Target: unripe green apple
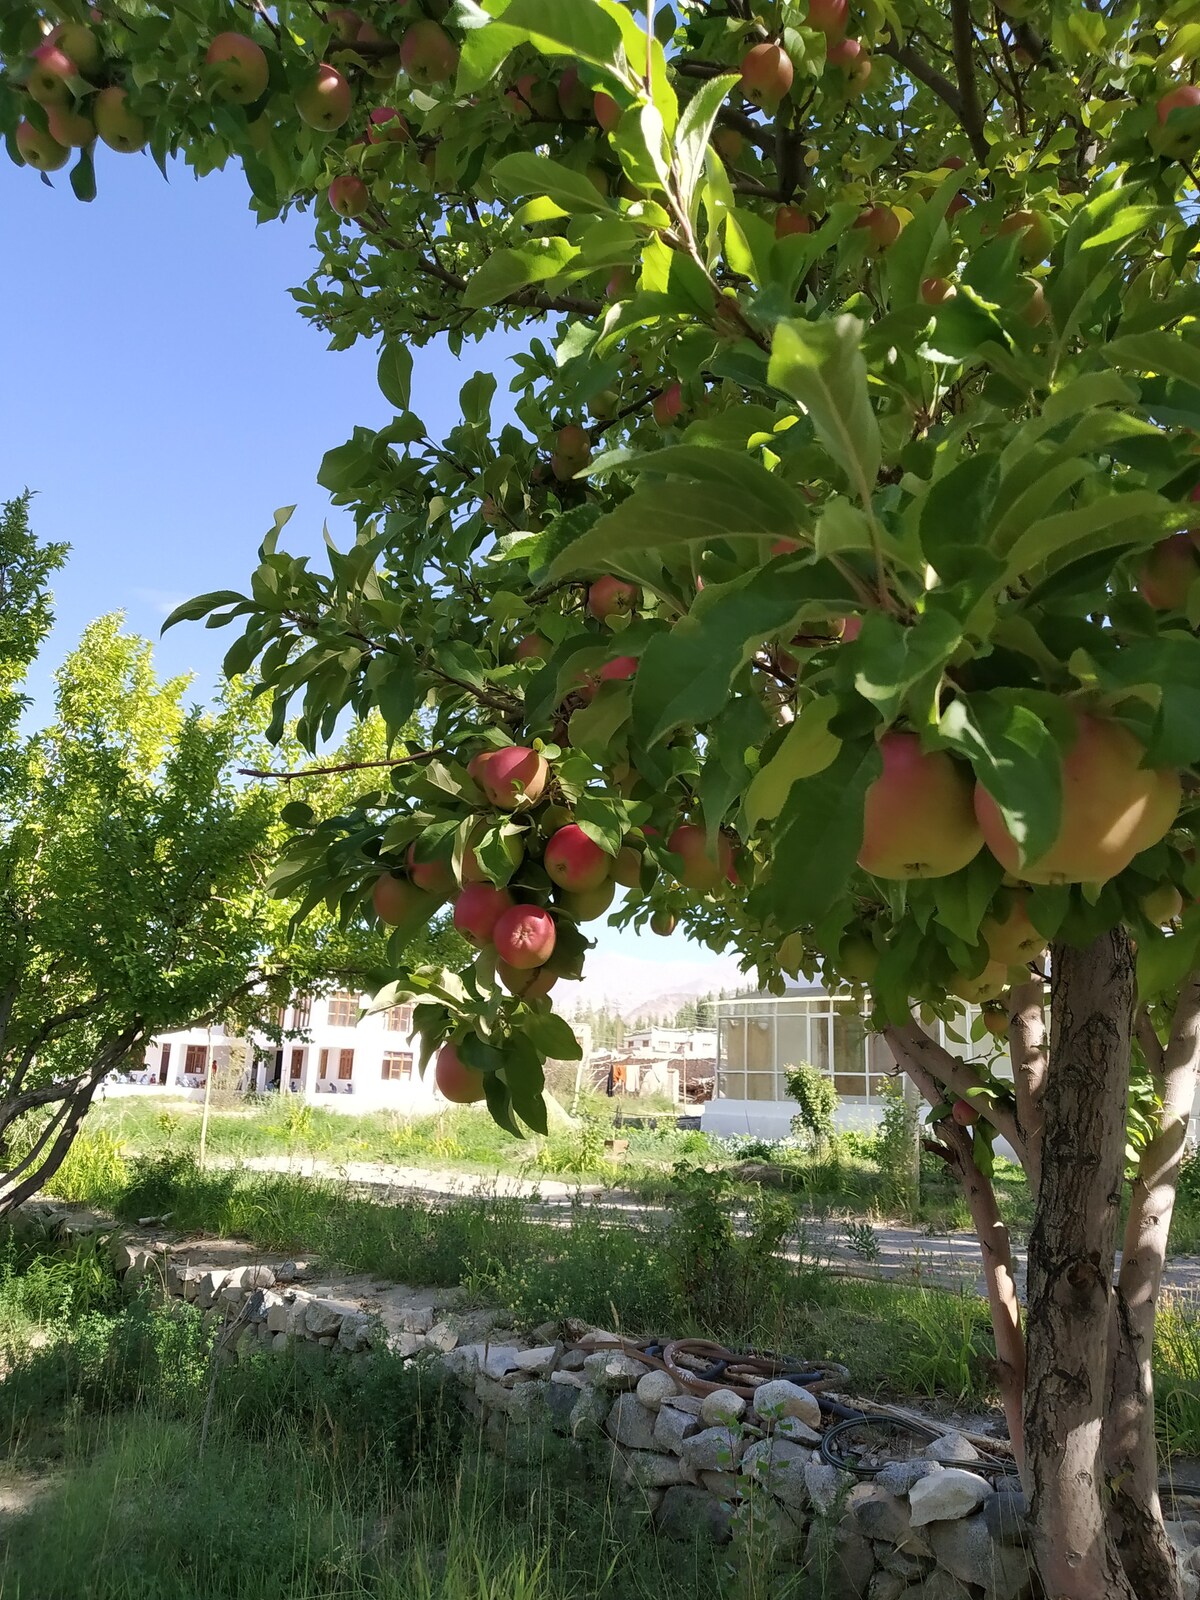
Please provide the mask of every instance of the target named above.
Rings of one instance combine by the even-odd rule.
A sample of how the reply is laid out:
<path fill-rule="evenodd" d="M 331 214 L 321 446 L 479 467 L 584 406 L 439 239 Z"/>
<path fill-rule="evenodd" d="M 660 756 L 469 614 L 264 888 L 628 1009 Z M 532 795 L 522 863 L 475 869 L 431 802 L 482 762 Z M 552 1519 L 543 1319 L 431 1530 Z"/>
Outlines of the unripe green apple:
<path fill-rule="evenodd" d="M 81 74 L 91 74 L 101 63 L 103 54 L 100 42 L 93 31 L 84 24 L 66 23 L 55 27 L 48 37 L 48 42 L 57 45 L 70 59 Z"/>
<path fill-rule="evenodd" d="M 38 129 L 23 119 L 16 128 L 16 142 L 18 151 L 25 163 L 39 171 L 47 172 L 57 170 L 64 166 L 68 159 L 68 150 L 49 134 Z"/>
<path fill-rule="evenodd" d="M 1141 908 L 1148 921 L 1157 926 L 1167 926 L 1182 914 L 1183 906 L 1183 899 L 1178 889 L 1171 883 L 1162 883 L 1141 898 Z"/>
<path fill-rule="evenodd" d="M 612 905 L 616 891 L 616 883 L 610 879 L 593 889 L 581 891 L 560 890 L 556 896 L 556 903 L 576 921 L 591 921 L 603 916 Z"/>
<path fill-rule="evenodd" d="M 642 858 L 640 853 L 631 846 L 623 846 L 619 851 L 612 868 L 612 876 L 615 882 L 625 887 L 635 888 L 641 886 Z"/>
<path fill-rule="evenodd" d="M 984 1001 L 997 999 L 1007 984 L 1008 968 L 1000 962 L 989 961 L 978 975 L 957 974 L 948 985 L 948 992 L 971 1004 L 979 1004 Z"/>
<path fill-rule="evenodd" d="M 874 976 L 878 966 L 880 953 L 870 938 L 863 934 L 851 934 L 842 940 L 838 950 L 837 969 L 840 976 L 853 982 L 869 983 Z"/>
<path fill-rule="evenodd" d="M 660 936 L 667 937 L 674 932 L 677 925 L 677 920 L 674 914 L 668 910 L 655 910 L 651 917 L 650 922 L 651 931 Z"/>
<path fill-rule="evenodd" d="M 736 165 L 743 154 L 745 146 L 745 138 L 738 129 L 718 126 L 714 128 L 711 139 L 713 147 L 727 166 Z"/>
<path fill-rule="evenodd" d="M 437 22 L 427 19 L 412 22 L 401 41 L 400 58 L 404 71 L 414 84 L 425 87 L 447 81 L 453 77 L 458 68 L 459 52 L 457 45 Z"/>

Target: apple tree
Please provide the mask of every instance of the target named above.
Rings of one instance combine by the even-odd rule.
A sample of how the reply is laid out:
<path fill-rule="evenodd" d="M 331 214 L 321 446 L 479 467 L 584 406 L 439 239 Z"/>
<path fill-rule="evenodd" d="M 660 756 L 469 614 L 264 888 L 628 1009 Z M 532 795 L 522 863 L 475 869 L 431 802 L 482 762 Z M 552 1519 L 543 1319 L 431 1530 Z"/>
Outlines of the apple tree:
<path fill-rule="evenodd" d="M 221 1021 L 272 1032 L 289 997 L 347 982 L 374 989 L 388 969 L 388 946 L 376 924 L 325 913 L 294 923 L 296 905 L 271 893 L 271 867 L 288 832 L 287 806 L 336 816 L 340 797 L 336 778 L 305 782 L 294 800 L 240 779 L 237 765 L 262 758 L 261 722 L 246 686 L 231 685 L 213 713 L 185 707 L 186 678 L 157 681 L 148 643 L 124 632 L 117 616 L 98 619 L 57 673 L 54 719 L 23 738 L 16 723 L 24 702 L 19 687 L 51 623 L 47 580 L 65 556 L 62 547 L 39 545 L 29 528 L 27 498 L 4 506 L 0 519 L 0 808 L 0 1215 L 9 1210 L 54 1175 L 102 1082 L 109 1072 L 141 1061 L 155 1032 Z M 343 752 L 357 767 L 379 742 L 376 719 L 367 719 Z M 420 939 L 416 959 L 451 956 L 460 941 L 436 929 Z"/>
<path fill-rule="evenodd" d="M 543 1127 L 542 1061 L 572 1048 L 549 994 L 584 965 L 597 916 L 735 949 L 769 989 L 799 969 L 871 996 L 872 1019 L 931 1106 L 931 1139 L 961 1180 L 982 1242 L 1005 1406 L 1029 1491 L 1046 1592 L 1070 1600 L 1180 1593 L 1157 1494 L 1150 1361 L 1154 1311 L 1200 1046 L 1200 921 L 1195 798 L 1200 750 L 1200 348 L 1196 268 L 1200 29 L 1190 4 L 927 0 L 369 0 L 333 9 L 303 0 L 23 4 L 0 21 L 0 125 L 16 158 L 92 198 L 115 151 L 243 168 L 257 217 L 310 211 L 321 258 L 298 303 L 335 349 L 373 340 L 392 421 L 332 446 L 319 477 L 357 532 L 320 572 L 269 536 L 248 588 L 199 598 L 180 614 L 238 628 L 226 670 L 254 670 L 315 768 L 342 715 L 381 717 L 390 741 L 334 817 L 294 810 L 277 886 L 350 915 L 368 901 L 405 936 L 445 903 L 478 956 L 459 972 L 399 965 L 380 1002 L 408 993 L 446 1092 L 486 1102 L 506 1128 Z M 411 393 L 413 347 L 485 341 L 449 437 L 430 438 Z M 1025 1307 L 989 1171 L 997 1136 L 1022 1160 L 1038 1198 Z M 969 1000 L 987 1004 L 972 1062 L 942 1050 L 928 1028 Z M 1121 1275 L 1112 1283 L 1118 1205 L 1132 1186 Z M 485 342 L 522 336 L 499 385 Z"/>

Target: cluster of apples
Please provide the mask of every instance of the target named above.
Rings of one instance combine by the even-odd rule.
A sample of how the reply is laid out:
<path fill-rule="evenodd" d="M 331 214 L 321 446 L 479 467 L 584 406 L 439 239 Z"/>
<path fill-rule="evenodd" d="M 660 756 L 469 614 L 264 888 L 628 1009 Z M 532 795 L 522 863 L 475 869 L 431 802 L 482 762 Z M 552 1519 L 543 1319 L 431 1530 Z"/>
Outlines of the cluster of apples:
<path fill-rule="evenodd" d="M 809 0 L 807 26 L 825 36 L 827 66 L 842 76 L 850 92 L 860 92 L 869 80 L 872 68 L 870 56 L 859 39 L 846 37 L 850 21 L 849 0 Z M 794 65 L 781 44 L 772 40 L 754 44 L 744 55 L 740 65 L 740 85 L 743 95 L 759 108 L 774 113 L 791 92 L 794 81 Z"/>
<path fill-rule="evenodd" d="M 45 111 L 46 130 L 23 117 L 16 130 L 17 151 L 26 164 L 46 173 L 65 166 L 71 147 L 84 148 L 98 139 L 114 150 L 127 153 L 142 148 L 146 140 L 145 122 L 130 109 L 126 89 L 116 84 L 101 85 L 104 67 L 103 46 L 94 30 L 81 22 L 57 25 L 30 55 L 24 82 L 27 93 Z"/>

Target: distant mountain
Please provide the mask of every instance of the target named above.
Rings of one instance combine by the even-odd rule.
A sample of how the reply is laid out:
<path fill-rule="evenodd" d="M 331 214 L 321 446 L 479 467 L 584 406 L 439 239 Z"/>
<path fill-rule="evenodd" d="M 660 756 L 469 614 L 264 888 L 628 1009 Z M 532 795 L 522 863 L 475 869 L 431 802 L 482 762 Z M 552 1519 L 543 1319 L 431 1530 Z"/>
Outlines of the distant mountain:
<path fill-rule="evenodd" d="M 553 993 L 559 1010 L 568 1015 L 575 1005 L 609 1006 L 629 1024 L 644 1016 L 674 1013 L 684 1003 L 706 993 L 743 988 L 750 982 L 733 957 L 707 955 L 696 960 L 676 959 L 657 961 L 611 952 L 596 951 L 589 955 L 584 979 L 578 982 L 560 981 Z"/>

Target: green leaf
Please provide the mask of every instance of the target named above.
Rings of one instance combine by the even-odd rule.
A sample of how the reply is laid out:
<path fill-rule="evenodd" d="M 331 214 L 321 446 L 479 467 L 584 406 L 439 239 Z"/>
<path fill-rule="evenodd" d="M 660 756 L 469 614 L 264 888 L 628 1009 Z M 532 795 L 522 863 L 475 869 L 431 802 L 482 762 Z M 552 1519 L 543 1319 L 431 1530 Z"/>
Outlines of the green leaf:
<path fill-rule="evenodd" d="M 844 745 L 836 760 L 820 773 L 793 784 L 776 829 L 766 899 L 781 928 L 797 928 L 821 918 L 845 890 L 862 843 L 864 805 L 867 788 L 879 773 L 881 762 L 877 744 L 873 741 Z"/>
<path fill-rule="evenodd" d="M 312 807 L 306 802 L 297 800 L 289 802 L 283 806 L 280 812 L 280 817 L 283 822 L 290 827 L 304 827 L 313 821 L 315 813 Z"/>
<path fill-rule="evenodd" d="M 975 358 L 985 344 L 994 343 L 1002 349 L 1011 349 L 1012 341 L 994 309 L 966 283 L 959 285 L 955 295 L 938 306 L 933 314 L 934 326 L 922 344 L 920 354 L 928 359 L 956 365 Z"/>
<path fill-rule="evenodd" d="M 843 576 L 827 561 L 797 567 L 794 558 L 783 558 L 725 584 L 707 586 L 690 610 L 670 631 L 650 639 L 634 682 L 633 713 L 635 731 L 643 744 L 653 745 L 681 725 L 703 724 L 721 710 L 734 677 L 762 646 L 762 641 L 790 625 L 806 603 L 816 601 L 844 611 L 853 601 Z"/>
<path fill-rule="evenodd" d="M 1000 461 L 995 454 L 982 451 L 967 457 L 931 484 L 922 504 L 919 524 L 921 544 L 926 557 L 945 584 L 955 584 L 977 570 L 981 553 L 980 530 L 988 528 L 1000 478 Z"/>
<path fill-rule="evenodd" d="M 1184 913 L 1182 925 L 1178 931 L 1170 934 L 1158 930 L 1138 937 L 1137 976 L 1139 996 L 1145 1003 L 1174 994 L 1182 981 L 1200 965 L 1200 907 L 1192 904 Z"/>
<path fill-rule="evenodd" d="M 959 697 L 950 704 L 941 718 L 940 731 L 948 743 L 971 761 L 976 777 L 997 804 L 1024 860 L 1038 859 L 1055 842 L 1061 822 L 1063 741 L 1068 736 L 1069 713 L 1053 732 L 1041 716 L 1015 695 L 998 692 Z M 1039 709 L 1046 710 L 1050 695 L 1038 696 Z"/>
<path fill-rule="evenodd" d="M 553 1012 L 532 1012 L 523 1025 L 525 1032 L 545 1059 L 560 1061 L 578 1061 L 582 1059 L 582 1051 L 574 1031 L 564 1019 Z"/>
<path fill-rule="evenodd" d="M 165 633 L 170 628 L 182 621 L 194 621 L 223 606 L 246 603 L 246 597 L 235 591 L 215 591 L 194 598 L 184 602 L 173 610 L 162 625 L 161 632 Z"/>
<path fill-rule="evenodd" d="M 712 129 L 722 105 L 740 78 L 735 74 L 725 74 L 707 80 L 690 100 L 681 115 L 675 137 L 675 151 L 678 170 L 680 196 L 683 208 L 690 213 L 696 184 L 703 167 Z"/>
<path fill-rule="evenodd" d="M 821 772 L 832 763 L 841 748 L 841 741 L 829 731 L 829 723 L 839 708 L 835 696 L 828 695 L 802 706 L 773 756 L 758 770 L 745 795 L 744 810 L 748 828 L 752 831 L 764 820 L 774 820 L 783 808 L 793 784 Z"/>
<path fill-rule="evenodd" d="M 615 857 L 619 850 L 626 829 L 624 808 L 622 803 L 589 791 L 580 796 L 574 808 L 575 820 L 583 832 L 611 857 Z"/>
<path fill-rule="evenodd" d="M 491 177 L 501 191 L 513 197 L 530 196 L 546 196 L 566 212 L 584 214 L 603 213 L 611 210 L 609 203 L 585 175 L 548 158 L 531 152 L 522 152 L 505 156 L 491 168 Z"/>
<path fill-rule="evenodd" d="M 394 341 L 384 344 L 380 354 L 378 366 L 378 382 L 385 399 L 399 411 L 406 411 L 410 403 L 413 360 L 410 348 L 406 345 Z"/>
<path fill-rule="evenodd" d="M 514 1118 L 512 1098 L 508 1085 L 496 1071 L 484 1073 L 483 1082 L 486 1101 L 489 1112 L 495 1122 L 518 1139 L 526 1137 Z"/>
<path fill-rule="evenodd" d="M 865 508 L 869 506 L 881 463 L 881 444 L 878 426 L 869 398 L 866 363 L 860 347 L 863 324 L 854 316 L 846 315 L 813 323 L 795 318 L 776 325 L 768 372 L 769 382 L 798 401 L 810 416 L 820 442 L 846 476 Z"/>
<path fill-rule="evenodd" d="M 505 28 L 519 30 L 541 52 L 552 55 L 565 55 L 616 74 L 622 55 L 622 29 L 616 20 L 595 4 L 565 3 L 560 0 L 491 0 L 486 7 L 489 14 L 501 20 Z"/>
<path fill-rule="evenodd" d="M 1177 334 L 1160 330 L 1133 335 L 1119 336 L 1101 347 L 1104 357 L 1122 370 L 1177 378 L 1192 386 L 1200 386 L 1200 345 L 1186 341 Z"/>
<path fill-rule="evenodd" d="M 80 150 L 79 156 L 70 174 L 70 184 L 75 197 L 80 201 L 89 202 L 95 199 L 97 191 L 92 148 L 86 147 Z"/>
<path fill-rule="evenodd" d="M 1122 546 L 1147 547 L 1170 532 L 1179 522 L 1179 508 L 1149 490 L 1134 490 L 1124 493 L 1111 493 L 1073 510 L 1060 512 L 1035 522 L 1018 537 L 1008 554 L 1008 573 L 1018 576 L 1053 559 L 1056 566 L 1069 551 L 1070 559 L 1099 550 Z"/>
<path fill-rule="evenodd" d="M 560 275 L 578 253 L 577 248 L 566 239 L 559 237 L 531 239 L 520 247 L 497 251 L 471 276 L 462 297 L 464 305 L 477 309 L 498 304 L 524 288 Z"/>
<path fill-rule="evenodd" d="M 503 1077 L 509 1089 L 514 1112 L 534 1131 L 544 1135 L 548 1132 L 547 1114 L 543 1094 L 545 1081 L 541 1057 L 528 1029 L 525 1034 L 516 1034 L 509 1040 L 504 1053 Z"/>

